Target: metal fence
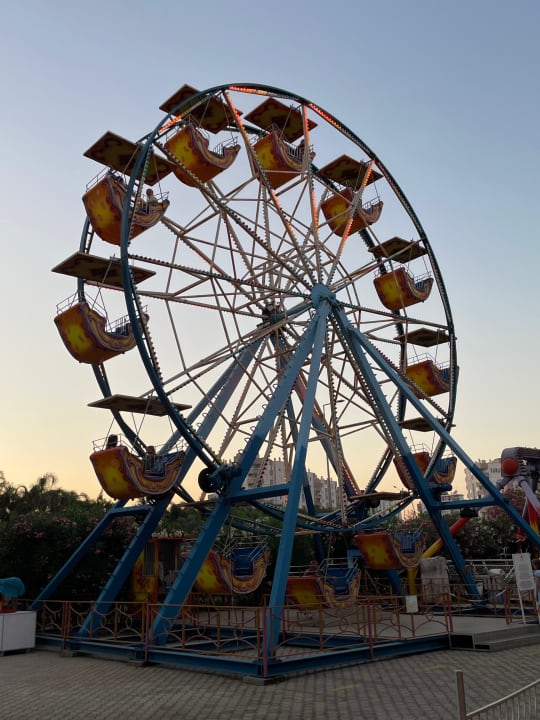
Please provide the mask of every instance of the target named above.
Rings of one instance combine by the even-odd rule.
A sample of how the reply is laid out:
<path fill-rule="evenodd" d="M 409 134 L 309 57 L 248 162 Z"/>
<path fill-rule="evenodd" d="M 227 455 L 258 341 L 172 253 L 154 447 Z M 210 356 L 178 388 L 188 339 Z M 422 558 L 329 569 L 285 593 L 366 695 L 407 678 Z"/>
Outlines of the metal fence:
<path fill-rule="evenodd" d="M 467 712 L 463 672 L 456 670 L 456 676 L 458 703 L 458 720 L 468 720 L 474 718 L 481 720 L 537 720 L 540 715 L 540 679 L 520 689 L 489 704 L 472 711 Z"/>
<path fill-rule="evenodd" d="M 279 640 L 269 649 L 272 657 L 306 653 L 308 647 L 315 652 L 363 645 L 372 648 L 377 644 L 450 634 L 452 628 L 448 595 L 444 606 L 436 609 L 423 607 L 421 612 L 408 613 L 400 596 L 360 596 L 352 602 L 333 607 L 321 605 L 276 608 L 209 605 L 184 605 L 178 610 L 168 606 L 148 603 L 120 602 L 104 605 L 88 602 L 48 601 L 38 611 L 37 637 L 59 640 L 64 647 L 71 641 L 90 637 L 95 645 L 111 643 L 134 646 L 175 648 L 182 651 L 232 655 L 235 651 L 245 656 L 260 657 L 267 625 L 275 613 L 280 627 Z M 163 615 L 164 620 L 162 633 L 156 638 L 153 628 Z"/>

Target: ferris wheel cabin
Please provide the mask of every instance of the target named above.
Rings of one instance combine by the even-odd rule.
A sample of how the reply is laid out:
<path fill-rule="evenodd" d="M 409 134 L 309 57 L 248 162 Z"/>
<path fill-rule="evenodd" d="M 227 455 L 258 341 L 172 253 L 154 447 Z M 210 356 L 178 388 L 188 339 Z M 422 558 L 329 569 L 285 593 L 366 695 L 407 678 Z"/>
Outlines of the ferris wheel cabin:
<path fill-rule="evenodd" d="M 111 132 L 107 132 L 83 154 L 106 166 L 107 170 L 103 171 L 89 185 L 83 197 L 83 201 L 89 220 L 97 235 L 106 242 L 120 246 L 121 219 L 128 188 L 124 179 L 133 169 L 140 146 Z M 165 213 L 170 203 L 166 194 L 152 195 L 152 201 L 146 201 L 141 196 L 139 187 L 138 194 L 131 200 L 133 212 L 129 238 L 135 237 L 158 223 Z M 163 158 L 159 158 L 151 153 L 148 163 L 149 171 L 145 177 L 145 183 L 151 187 L 172 171 L 172 166 Z"/>
<path fill-rule="evenodd" d="M 76 302 L 56 316 L 54 320 L 64 344 L 72 356 L 81 363 L 100 364 L 111 358 L 122 354 L 134 348 L 136 344 L 131 326 L 127 317 L 123 317 L 111 325 L 107 325 L 107 318 L 89 306 L 88 302 Z"/>
<path fill-rule="evenodd" d="M 197 186 L 197 181 L 206 183 L 231 166 L 240 150 L 240 145 L 236 143 L 227 145 L 222 144 L 213 150 L 209 150 L 209 141 L 202 131 L 190 123 L 187 123 L 165 143 L 164 148 L 168 155 L 180 163 L 181 167 L 176 166 L 173 171 L 177 178 L 187 185 L 193 187 Z M 193 178 L 193 174 L 197 179 Z"/>
<path fill-rule="evenodd" d="M 118 500 L 134 499 L 147 496 L 151 497 L 162 495 L 172 489 L 184 459 L 184 453 L 177 453 L 169 455 L 158 455 L 150 453 L 142 459 L 132 453 L 122 444 L 103 448 L 91 454 L 90 459 L 99 482 L 104 491 L 111 497 Z"/>

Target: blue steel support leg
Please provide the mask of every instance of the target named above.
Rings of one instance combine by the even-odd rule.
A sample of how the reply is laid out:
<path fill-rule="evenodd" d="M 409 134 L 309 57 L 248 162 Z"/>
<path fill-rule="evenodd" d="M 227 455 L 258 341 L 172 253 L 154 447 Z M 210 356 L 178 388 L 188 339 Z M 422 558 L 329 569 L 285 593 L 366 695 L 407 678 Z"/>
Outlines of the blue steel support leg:
<path fill-rule="evenodd" d="M 403 436 L 401 429 L 393 416 L 366 360 L 366 356 L 370 357 L 394 383 L 414 407 L 430 424 L 434 432 L 438 434 L 481 483 L 491 496 L 495 504 L 499 505 L 525 533 L 534 544 L 540 547 L 540 536 L 525 522 L 520 513 L 504 498 L 500 492 L 476 466 L 459 445 L 420 401 L 409 386 L 374 346 L 355 328 L 351 326 L 342 311 L 336 309 L 334 314 L 342 330 L 350 339 L 350 345 L 359 364 L 371 380 L 370 389 L 378 399 L 379 409 L 383 411 L 386 422 L 392 437 L 409 472 L 414 479 L 417 490 L 455 564 L 456 568 L 467 584 L 472 594 L 477 594 L 476 586 L 470 572 L 466 570 L 466 564 L 452 535 L 441 514 L 441 503 L 434 501 L 428 486 Z"/>
<path fill-rule="evenodd" d="M 153 625 L 153 641 L 162 644 L 166 643 L 166 634 L 174 621 L 179 609 L 185 601 L 202 565 L 233 505 L 242 500 L 241 490 L 243 482 L 258 455 L 259 451 L 273 424 L 285 405 L 298 375 L 313 344 L 313 338 L 317 325 L 314 317 L 308 325 L 286 369 L 282 374 L 274 395 L 270 399 L 251 436 L 248 441 L 238 464 L 240 471 L 231 481 L 227 483 L 218 498 L 217 504 L 209 517 L 180 572 L 175 580 Z"/>
<path fill-rule="evenodd" d="M 91 611 L 76 635 L 82 637 L 87 637 L 100 626 L 102 617 L 108 610 L 130 574 L 138 558 L 143 551 L 146 544 L 148 542 L 162 517 L 171 499 L 172 493 L 168 493 L 167 496 L 150 506 L 143 521 L 119 561 L 111 576 L 103 588 Z"/>
<path fill-rule="evenodd" d="M 289 572 L 301 490 L 305 479 L 305 462 L 310 431 L 312 426 L 312 411 L 315 401 L 319 370 L 326 329 L 326 319 L 331 305 L 323 300 L 320 304 L 316 315 L 318 323 L 313 346 L 311 362 L 304 404 L 296 446 L 291 478 L 289 482 L 290 486 L 272 587 L 269 604 L 267 643 L 272 643 L 268 650 L 275 646 L 278 642 L 285 598 L 287 580 Z"/>
<path fill-rule="evenodd" d="M 219 532 L 227 518 L 230 511 L 231 505 L 226 495 L 221 495 L 206 523 L 200 533 L 162 605 L 153 625 L 153 643 L 159 645 L 165 645 L 167 634 L 175 619 L 179 609 L 185 601 L 206 558 L 214 543 Z"/>
<path fill-rule="evenodd" d="M 305 473 L 304 474 L 303 488 L 307 511 L 310 516 L 315 516 L 316 510 L 312 495 L 310 486 Z M 315 553 L 319 563 L 324 559 L 325 555 L 324 545 L 321 536 L 317 534 L 314 539 Z M 297 444 L 298 434 L 295 423 L 291 421 L 290 425 L 291 431 L 291 437 L 294 444 Z M 292 420 L 294 416 L 294 411 L 291 399 L 289 399 L 287 404 L 288 406 L 287 411 Z M 304 402 L 304 396 L 302 396 L 300 401 Z M 312 419 L 313 420 L 316 418 L 314 413 Z"/>
<path fill-rule="evenodd" d="M 42 606 L 54 593 L 65 579 L 71 574 L 86 555 L 92 548 L 106 529 L 115 518 L 117 510 L 125 505 L 125 501 L 118 501 L 103 517 L 96 526 L 41 592 L 30 606 L 32 610 L 39 610 Z"/>
<path fill-rule="evenodd" d="M 523 517 L 481 471 L 450 434 L 437 420 L 421 402 L 416 396 L 409 386 L 404 383 L 392 367 L 386 360 L 368 340 L 362 336 L 360 332 L 352 327 L 352 331 L 356 335 L 359 343 L 370 356 L 407 397 L 409 401 L 424 419 L 428 421 L 432 427 L 433 431 L 439 435 L 456 456 L 471 472 L 490 495 L 494 503 L 503 509 L 517 526 L 521 528 L 533 544 L 540 547 L 540 537 L 523 518 Z"/>
<path fill-rule="evenodd" d="M 374 399 L 382 421 L 410 474 L 413 479 L 418 493 L 430 515 L 437 531 L 448 551 L 457 570 L 463 578 L 472 594 L 477 594 L 477 589 L 470 572 L 465 567 L 466 563 L 447 525 L 442 517 L 440 509 L 436 508 L 430 489 L 415 460 L 405 439 L 402 431 L 390 408 L 364 352 L 370 344 L 356 328 L 352 327 L 343 311 L 337 308 L 334 315 L 361 371 L 363 379 Z M 391 376 L 400 391 L 408 395 L 414 395 L 399 376 L 394 371 Z M 389 364 L 385 362 L 390 370 Z"/>
<path fill-rule="evenodd" d="M 304 480 L 304 493 L 306 504 L 308 514 L 314 516 L 316 511 L 310 487 L 306 477 Z M 287 400 L 287 408 L 286 412 L 291 419 L 290 426 L 293 443 L 296 443 L 298 435 L 296 425 L 292 420 L 294 417 L 294 410 L 291 398 Z M 291 353 L 291 349 L 284 343 L 281 337 L 278 345 L 280 352 L 280 369 L 282 370 L 286 367 L 285 358 Z M 317 534 L 314 539 L 315 551 L 316 556 L 320 563 L 324 558 L 325 554 L 324 545 L 321 536 Z M 316 413 L 314 407 L 312 419 L 312 423 L 315 430 L 319 432 L 323 426 Z M 305 394 L 299 388 L 299 382 L 297 378 L 295 384 L 296 394 L 303 403 Z"/>

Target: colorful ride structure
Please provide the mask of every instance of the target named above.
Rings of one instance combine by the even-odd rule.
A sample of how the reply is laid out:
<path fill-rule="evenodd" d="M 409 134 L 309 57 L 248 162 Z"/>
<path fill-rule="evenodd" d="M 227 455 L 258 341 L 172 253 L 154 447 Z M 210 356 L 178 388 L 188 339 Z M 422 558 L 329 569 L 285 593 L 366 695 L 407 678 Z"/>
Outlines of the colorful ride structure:
<path fill-rule="evenodd" d="M 286 594 L 287 604 L 292 606 L 301 611 L 324 607 L 335 608 L 354 605 L 358 596 L 360 584 L 360 571 L 356 563 L 348 564 L 335 564 L 324 561 L 321 565 L 313 564 L 301 575 L 291 574 L 287 577 Z"/>
<path fill-rule="evenodd" d="M 515 447 L 503 450 L 501 457 L 501 474 L 503 483 L 515 481 L 525 494 L 526 500 L 523 510 L 523 517 L 535 531 L 539 531 L 540 502 L 537 496 L 538 484 L 540 477 L 540 449 L 534 448 Z M 521 527 L 518 532 L 518 538 L 523 541 L 527 539 Z"/>
<path fill-rule="evenodd" d="M 430 476 L 429 484 L 432 490 L 439 486 L 443 486 L 448 490 L 452 485 L 455 475 L 457 464 L 457 457 L 450 455 L 438 459 Z M 431 464 L 432 456 L 427 448 L 421 446 L 413 448 L 412 456 L 420 471 L 424 476 Z M 393 462 L 399 477 L 406 488 L 410 490 L 414 490 L 414 481 L 409 473 L 405 464 L 399 456 L 396 456 Z"/>
<path fill-rule="evenodd" d="M 117 444 L 118 436 L 109 436 L 106 445 L 92 453 L 90 459 L 99 482 L 103 490 L 112 498 L 118 500 L 127 500 L 145 497 L 161 496 L 171 490 L 175 482 L 185 456 L 184 452 L 173 453 L 164 455 L 156 453 L 153 447 L 149 448 L 142 459 L 130 451 L 123 444 Z"/>
<path fill-rule="evenodd" d="M 76 298 L 71 298 L 71 304 L 66 309 L 60 310 L 54 320 L 65 346 L 73 357 L 81 363 L 100 364 L 111 358 L 133 349 L 136 345 L 133 333 L 126 315 L 107 328 L 107 318 L 91 307 L 87 301 L 76 302 Z"/>
<path fill-rule="evenodd" d="M 241 544 L 218 551 L 211 550 L 198 573 L 189 601 L 190 605 L 218 600 L 222 604 L 238 596 L 251 595 L 261 588 L 262 583 L 266 579 L 270 556 L 270 549 L 263 543 L 254 540 L 249 544 Z M 196 538 L 187 538 L 183 536 L 156 536 L 151 538 L 138 558 L 131 573 L 131 597 L 138 601 L 155 603 L 164 598 L 188 557 Z"/>
<path fill-rule="evenodd" d="M 261 543 L 257 545 L 249 546 L 240 546 L 230 549 L 227 553 L 211 550 L 205 559 L 194 582 L 193 591 L 206 597 L 211 596 L 223 596 L 247 595 L 258 590 L 266 576 L 268 566 L 270 558 L 270 551 L 268 547 Z"/>
<path fill-rule="evenodd" d="M 188 123 L 171 136 L 164 145 L 164 149 L 172 160 L 178 162 L 173 171 L 177 178 L 189 186 L 195 186 L 199 183 L 206 183 L 231 166 L 240 150 L 240 145 L 236 143 L 221 146 L 215 150 L 209 150 L 209 141 L 203 130 L 192 124 Z"/>
<path fill-rule="evenodd" d="M 327 566 L 322 578 L 291 578 L 294 539 L 299 531 L 314 537 L 314 554 L 321 568 L 330 535 L 356 538 L 357 550 L 371 563 L 406 566 L 417 561 L 417 548 L 408 552 L 402 539 L 380 534 L 381 525 L 415 501 L 421 501 L 458 573 L 472 595 L 477 587 L 442 512 L 453 508 L 471 516 L 490 503 L 503 508 L 532 543 L 540 543 L 536 530 L 513 508 L 452 437 L 458 376 L 456 338 L 448 296 L 432 245 L 403 191 L 384 163 L 355 132 L 315 103 L 294 93 L 258 84 L 228 84 L 200 91 L 186 84 L 160 105 L 161 116 L 153 130 L 134 142 L 108 131 L 84 153 L 101 168 L 84 193 L 85 222 L 77 251 L 53 269 L 76 280 L 75 298 L 58 308 L 56 324 L 70 355 L 92 367 L 101 397 L 89 405 L 112 413 L 111 431 L 122 439 L 114 446 L 98 445 L 90 457 L 102 488 L 116 501 L 113 507 L 32 604 L 40 609 L 116 517 L 134 516 L 137 530 L 74 638 L 80 647 L 94 641 L 100 622 L 121 591 L 173 500 L 200 507 L 200 490 L 207 496 L 197 537 L 152 616 L 152 647 L 144 646 L 149 661 L 177 639 L 173 633 L 182 609 L 207 571 L 216 587 L 242 592 L 260 579 L 266 555 L 220 555 L 217 545 L 225 525 L 275 538 L 277 547 L 263 637 L 255 643 L 260 655 L 249 672 L 284 672 L 277 650 L 286 639 L 283 621 L 288 597 L 303 605 L 317 596 L 327 609 L 355 597 L 357 577 L 348 565 L 338 572 Z M 486 489 L 485 499 L 441 501 L 441 493 L 450 487 L 459 460 Z M 373 511 L 397 475 L 406 487 L 389 509 Z M 252 525 L 233 511 L 247 505 L 269 516 L 273 523 Z M 313 493 L 309 481 L 311 468 L 326 466 L 326 495 Z M 518 453 L 511 457 L 519 471 L 536 460 Z M 337 508 L 330 503 L 332 482 L 337 483 Z M 201 654 L 196 661 L 207 668 L 209 655 Z"/>
<path fill-rule="evenodd" d="M 360 552 L 367 568 L 378 570 L 392 570 L 417 567 L 422 557 L 425 547 L 423 540 L 423 529 L 415 532 L 400 532 L 392 533 L 388 531 L 381 531 L 369 533 L 359 533 L 354 536 L 354 541 Z"/>
<path fill-rule="evenodd" d="M 95 183 L 89 187 L 83 197 L 83 202 L 92 226 L 101 239 L 114 245 L 120 245 L 120 234 L 123 209 L 128 191 L 127 186 L 121 178 L 113 173 L 108 171 L 104 176 L 99 178 Z M 152 202 L 145 202 L 140 198 L 132 203 L 132 222 L 131 237 L 133 238 L 156 224 L 163 216 L 169 205 L 169 200 L 161 196 Z"/>

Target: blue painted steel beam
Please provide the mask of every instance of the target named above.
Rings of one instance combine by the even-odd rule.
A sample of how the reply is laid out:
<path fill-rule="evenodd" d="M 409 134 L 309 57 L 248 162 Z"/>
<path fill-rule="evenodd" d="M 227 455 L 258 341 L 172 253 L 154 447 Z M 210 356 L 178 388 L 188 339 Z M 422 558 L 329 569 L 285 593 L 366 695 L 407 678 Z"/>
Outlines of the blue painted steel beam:
<path fill-rule="evenodd" d="M 275 646 L 278 641 L 288 576 L 291 560 L 301 490 L 305 481 L 305 464 L 318 382 L 318 377 L 326 330 L 326 320 L 331 307 L 321 291 L 321 297 L 317 297 L 313 292 L 313 298 L 318 307 L 315 315 L 316 325 L 307 385 L 296 445 L 287 506 L 285 512 L 281 539 L 278 552 L 269 604 L 268 642 Z"/>
<path fill-rule="evenodd" d="M 103 588 L 95 604 L 82 625 L 77 635 L 84 636 L 90 635 L 100 627 L 102 616 L 107 613 L 112 603 L 128 578 L 139 556 L 140 556 L 166 510 L 172 495 L 171 491 L 154 504 L 147 506 L 147 514 L 117 564 L 109 579 Z"/>
<path fill-rule="evenodd" d="M 307 327 L 288 366 L 281 376 L 274 394 L 270 399 L 245 447 L 238 465 L 238 472 L 226 482 L 216 504 L 172 586 L 157 616 L 153 626 L 154 643 L 163 644 L 166 640 L 166 634 L 173 622 L 179 609 L 185 601 L 191 589 L 208 553 L 212 547 L 219 532 L 229 513 L 233 503 L 240 499 L 240 491 L 246 476 L 256 459 L 264 441 L 291 393 L 295 381 L 310 351 L 317 323 L 313 317 Z M 218 476 L 228 470 L 219 467 L 213 475 Z"/>
<path fill-rule="evenodd" d="M 289 425 L 293 442 L 296 444 L 298 435 L 294 418 L 294 409 L 292 401 L 292 397 L 289 396 L 286 407 L 286 413 L 290 421 Z M 315 516 L 316 511 L 309 483 L 306 475 L 304 479 L 304 495 L 307 511 L 310 515 Z M 280 370 L 283 371 L 286 365 L 285 358 L 291 354 L 291 348 L 287 346 L 282 335 L 279 336 L 279 347 L 280 351 L 279 356 Z M 317 534 L 314 538 L 315 551 L 318 561 L 321 562 L 325 555 L 324 545 L 321 538 Z M 298 399 L 303 405 L 304 399 L 299 388 L 299 378 L 297 378 L 294 385 Z M 312 422 L 316 420 L 315 406 L 312 415 Z"/>
<path fill-rule="evenodd" d="M 149 647 L 127 643 L 103 642 L 89 639 L 67 640 L 63 637 L 37 637 L 37 648 L 53 648 L 59 651 L 67 648 L 73 651 L 128 661 L 139 661 L 154 664 L 162 664 L 187 669 L 270 680 L 328 668 L 362 664 L 378 660 L 413 655 L 421 652 L 448 649 L 450 643 L 448 633 L 383 643 L 368 643 L 359 638 L 348 638 L 346 647 L 332 646 L 331 650 L 315 652 L 308 648 L 308 652 L 303 653 L 297 652 L 279 659 L 271 658 L 266 659 L 232 656 L 225 653 L 203 653 L 188 649 Z"/>
<path fill-rule="evenodd" d="M 42 607 L 45 601 L 49 599 L 67 577 L 71 574 L 86 555 L 92 548 L 117 515 L 120 510 L 123 509 L 126 501 L 118 501 L 113 508 L 108 511 L 80 545 L 40 593 L 30 606 L 30 610 L 37 610 Z"/>
<path fill-rule="evenodd" d="M 249 502 L 263 498 L 270 498 L 280 496 L 287 495 L 289 491 L 289 484 L 285 483 L 271 486 L 264 486 L 248 489 L 241 489 L 236 496 L 231 496 L 231 500 L 238 498 L 239 501 L 244 501 Z"/>
<path fill-rule="evenodd" d="M 472 594 L 478 593 L 472 574 L 466 567 L 465 561 L 439 509 L 434 507 L 434 500 L 428 482 L 424 477 L 407 443 L 402 431 L 392 411 L 368 361 L 368 356 L 378 365 L 408 399 L 414 396 L 415 406 L 420 405 L 413 392 L 383 356 L 367 339 L 359 330 L 351 325 L 346 315 L 341 308 L 335 306 L 333 314 L 361 370 L 362 376 L 374 399 L 379 413 L 407 469 L 414 481 L 415 487 L 452 559 L 457 570 L 463 578 Z"/>

